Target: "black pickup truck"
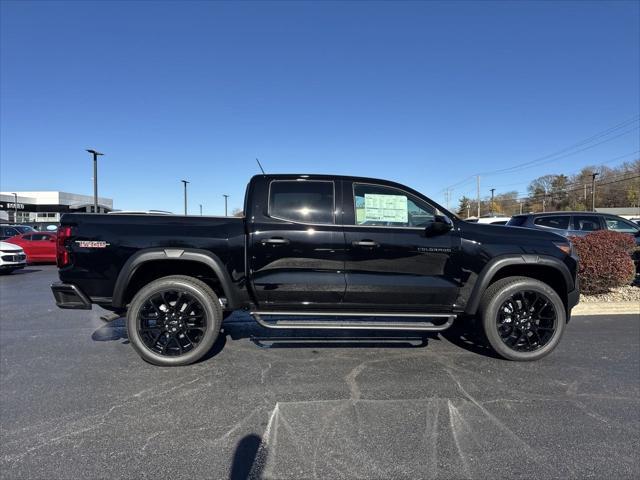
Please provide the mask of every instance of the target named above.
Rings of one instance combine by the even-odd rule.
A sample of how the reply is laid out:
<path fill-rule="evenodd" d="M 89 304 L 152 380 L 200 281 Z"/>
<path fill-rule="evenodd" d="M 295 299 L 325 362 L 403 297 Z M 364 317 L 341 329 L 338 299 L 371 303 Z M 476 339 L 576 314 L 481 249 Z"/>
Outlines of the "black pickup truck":
<path fill-rule="evenodd" d="M 577 258 L 568 239 L 552 233 L 515 227 L 467 223 L 413 189 L 390 181 L 346 176 L 285 174 L 253 176 L 245 193 L 244 218 L 150 215 L 65 214 L 58 235 L 58 261 L 60 282 L 51 285 L 58 307 L 88 309 L 94 304 L 126 316 L 130 343 L 146 361 L 159 365 L 184 365 L 197 361 L 211 349 L 221 329 L 223 319 L 233 310 L 244 309 L 264 327 L 291 329 L 369 329 L 443 332 L 455 322 L 474 322 L 490 346 L 502 357 L 513 360 L 536 360 L 550 353 L 558 344 L 571 311 L 578 301 Z"/>

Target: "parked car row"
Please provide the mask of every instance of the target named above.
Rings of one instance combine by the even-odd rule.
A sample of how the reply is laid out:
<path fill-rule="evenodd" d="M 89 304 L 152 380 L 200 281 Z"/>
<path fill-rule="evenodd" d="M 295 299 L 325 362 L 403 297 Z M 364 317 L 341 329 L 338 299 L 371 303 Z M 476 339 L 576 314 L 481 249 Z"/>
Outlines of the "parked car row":
<path fill-rule="evenodd" d="M 57 236 L 55 232 L 40 232 L 27 225 L 0 225 L 0 229 L 2 244 L 0 251 L 0 259 L 1 257 L 0 270 L 4 273 L 9 273 L 19 268 L 23 268 L 26 264 L 41 263 L 55 263 L 56 259 L 56 240 Z"/>
<path fill-rule="evenodd" d="M 519 215 L 512 217 L 507 224 L 509 226 L 523 227 L 550 231 L 565 236 L 584 236 L 591 232 L 603 229 L 630 234 L 634 236 L 638 245 L 640 245 L 640 226 L 631 221 L 615 215 L 586 212 L 551 212 L 549 213 L 543 213 Z"/>
<path fill-rule="evenodd" d="M 0 225 L 0 240 L 5 240 L 14 236 L 30 232 L 35 230 L 33 228 L 27 225 Z"/>

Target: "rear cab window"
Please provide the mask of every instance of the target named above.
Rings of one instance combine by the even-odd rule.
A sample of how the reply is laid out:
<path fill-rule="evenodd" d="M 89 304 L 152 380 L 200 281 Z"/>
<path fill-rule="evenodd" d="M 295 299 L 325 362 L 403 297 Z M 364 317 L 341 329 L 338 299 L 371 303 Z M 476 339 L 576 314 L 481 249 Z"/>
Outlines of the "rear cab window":
<path fill-rule="evenodd" d="M 568 215 L 564 215 L 562 216 L 549 216 L 539 217 L 534 220 L 534 225 L 538 226 L 557 229 L 568 230 L 569 226 L 570 216 Z"/>
<path fill-rule="evenodd" d="M 320 224 L 335 224 L 335 193 L 334 182 L 321 180 L 273 180 L 269 186 L 269 196 L 268 213 L 270 217 L 299 223 Z"/>
<path fill-rule="evenodd" d="M 600 217 L 593 215 L 574 215 L 573 218 L 573 231 L 596 231 L 602 229 L 600 222 Z"/>

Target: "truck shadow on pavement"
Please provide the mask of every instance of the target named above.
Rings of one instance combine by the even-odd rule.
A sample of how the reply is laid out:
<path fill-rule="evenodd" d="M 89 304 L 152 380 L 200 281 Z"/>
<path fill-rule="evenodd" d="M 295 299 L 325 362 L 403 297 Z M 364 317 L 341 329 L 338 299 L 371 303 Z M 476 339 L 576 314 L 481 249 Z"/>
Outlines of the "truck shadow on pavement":
<path fill-rule="evenodd" d="M 337 330 L 333 331 L 321 330 L 304 330 L 270 329 L 261 326 L 248 316 L 243 314 L 234 314 L 224 321 L 220 335 L 211 350 L 197 363 L 208 360 L 222 351 L 228 339 L 235 341 L 248 339 L 261 348 L 379 348 L 426 348 L 430 341 L 442 341 L 443 338 L 462 349 L 488 357 L 498 358 L 496 354 L 482 342 L 469 322 L 460 321 L 444 332 L 417 332 Z M 125 318 L 119 318 L 100 327 L 92 333 L 92 340 L 100 342 L 122 340 L 123 345 L 129 343 Z"/>

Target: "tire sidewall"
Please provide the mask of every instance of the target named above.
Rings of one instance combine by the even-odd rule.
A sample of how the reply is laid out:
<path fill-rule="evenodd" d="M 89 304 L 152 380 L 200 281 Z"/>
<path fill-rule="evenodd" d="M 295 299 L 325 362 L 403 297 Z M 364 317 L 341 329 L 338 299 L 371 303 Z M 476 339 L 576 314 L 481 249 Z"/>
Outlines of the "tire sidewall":
<path fill-rule="evenodd" d="M 532 361 L 540 359 L 550 353 L 558 344 L 563 334 L 566 323 L 565 307 L 557 293 L 553 289 L 542 282 L 524 279 L 507 286 L 501 290 L 490 300 L 482 314 L 483 329 L 486 337 L 493 349 L 504 358 L 517 361 Z M 551 301 L 556 312 L 556 329 L 550 341 L 540 349 L 530 352 L 520 352 L 512 350 L 502 340 L 498 332 L 496 321 L 500 306 L 512 295 L 523 290 L 532 291 L 543 294 Z"/>
<path fill-rule="evenodd" d="M 177 366 L 186 365 L 196 362 L 209 351 L 217 339 L 220 328 L 222 315 L 220 309 L 215 307 L 216 298 L 212 298 L 213 292 L 208 293 L 197 285 L 184 280 L 167 278 L 158 280 L 146 286 L 137 293 L 128 309 L 127 321 L 128 336 L 131 344 L 139 355 L 146 361 L 155 365 L 166 366 Z M 168 289 L 185 291 L 194 296 L 201 304 L 206 314 L 207 320 L 207 328 L 201 341 L 194 349 L 186 354 L 178 356 L 165 356 L 154 352 L 146 346 L 138 331 L 138 317 L 140 310 L 149 297 L 159 292 Z"/>

